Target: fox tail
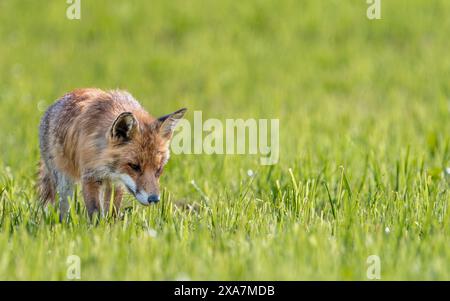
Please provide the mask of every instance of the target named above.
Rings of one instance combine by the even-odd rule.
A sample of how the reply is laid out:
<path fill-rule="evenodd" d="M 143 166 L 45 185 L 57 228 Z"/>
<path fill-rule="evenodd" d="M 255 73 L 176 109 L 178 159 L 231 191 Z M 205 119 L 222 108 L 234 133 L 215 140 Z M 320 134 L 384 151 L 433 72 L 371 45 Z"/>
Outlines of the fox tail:
<path fill-rule="evenodd" d="M 50 173 L 42 160 L 41 160 L 39 164 L 38 187 L 37 187 L 39 195 L 39 199 L 41 203 L 45 205 L 49 202 L 53 203 L 55 198 L 55 185 Z"/>

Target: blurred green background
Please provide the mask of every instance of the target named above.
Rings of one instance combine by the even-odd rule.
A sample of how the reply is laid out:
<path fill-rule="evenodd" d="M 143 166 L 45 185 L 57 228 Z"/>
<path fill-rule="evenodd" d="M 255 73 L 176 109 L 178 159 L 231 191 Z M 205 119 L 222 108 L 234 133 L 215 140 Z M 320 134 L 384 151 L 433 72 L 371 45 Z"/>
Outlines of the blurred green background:
<path fill-rule="evenodd" d="M 70 20 L 66 18 L 67 1 L 0 0 L 0 193 L 0 279 L 65 279 L 65 256 L 74 251 L 82 258 L 85 279 L 272 279 L 366 279 L 366 257 L 378 253 L 382 259 L 383 279 L 450 279 L 449 200 L 450 134 L 450 1 L 381 0 L 382 20 L 370 20 L 365 16 L 368 5 L 364 0 L 284 1 L 209 1 L 81 0 L 81 20 Z M 119 88 L 128 90 L 156 117 L 183 107 L 189 108 L 187 119 L 192 120 L 193 110 L 201 110 L 204 118 L 280 118 L 280 162 L 273 166 L 259 166 L 259 156 L 173 155 L 162 180 L 167 197 L 158 208 L 142 208 L 129 199 L 125 221 L 107 221 L 96 228 L 83 221 L 60 225 L 53 220 L 51 214 L 37 207 L 34 185 L 39 157 L 37 134 L 39 119 L 50 104 L 68 91 L 80 87 Z M 175 205 L 180 202 L 199 206 L 198 211 L 186 211 Z M 148 229 L 155 229 L 159 236 L 142 239 Z M 258 174 L 252 180 L 246 175 L 249 168 Z M 49 250 L 53 253 L 51 263 L 47 258 Z"/>

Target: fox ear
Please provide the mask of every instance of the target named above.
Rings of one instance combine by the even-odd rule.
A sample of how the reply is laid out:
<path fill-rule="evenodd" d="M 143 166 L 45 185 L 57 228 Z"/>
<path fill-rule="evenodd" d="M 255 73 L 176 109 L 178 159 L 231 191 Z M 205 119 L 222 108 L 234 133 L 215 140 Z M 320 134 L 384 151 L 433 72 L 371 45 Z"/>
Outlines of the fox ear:
<path fill-rule="evenodd" d="M 175 127 L 179 121 L 184 115 L 187 110 L 186 108 L 183 108 L 179 110 L 170 114 L 158 118 L 159 128 L 159 132 L 161 136 L 167 139 L 171 139 Z"/>
<path fill-rule="evenodd" d="M 137 126 L 137 121 L 134 116 L 131 112 L 122 112 L 116 119 L 113 124 L 111 128 L 111 136 L 113 139 L 117 139 L 120 141 L 126 141 L 131 139 L 134 133 Z"/>

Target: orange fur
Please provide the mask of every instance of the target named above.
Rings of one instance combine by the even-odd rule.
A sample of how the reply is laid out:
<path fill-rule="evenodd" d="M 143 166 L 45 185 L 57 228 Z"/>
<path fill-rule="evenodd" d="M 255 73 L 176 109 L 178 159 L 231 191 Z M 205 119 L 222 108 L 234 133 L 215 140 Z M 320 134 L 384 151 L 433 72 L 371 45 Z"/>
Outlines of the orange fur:
<path fill-rule="evenodd" d="M 40 177 L 40 190 L 41 198 L 46 201 L 54 199 L 56 191 L 65 184 L 70 185 L 76 182 L 81 182 L 85 202 L 90 215 L 101 209 L 100 188 L 105 185 L 105 205 L 109 204 L 113 182 L 121 182 L 143 203 L 142 198 L 148 195 L 159 195 L 159 177 L 169 155 L 169 141 L 171 137 L 163 134 L 163 128 L 173 129 L 173 125 L 183 116 L 185 109 L 178 111 L 161 119 L 152 118 L 129 93 L 121 91 L 103 91 L 99 89 L 78 89 L 65 96 L 48 109 L 41 122 L 40 131 L 41 160 Z M 116 188 L 114 205 L 119 206 L 122 193 L 121 188 Z"/>

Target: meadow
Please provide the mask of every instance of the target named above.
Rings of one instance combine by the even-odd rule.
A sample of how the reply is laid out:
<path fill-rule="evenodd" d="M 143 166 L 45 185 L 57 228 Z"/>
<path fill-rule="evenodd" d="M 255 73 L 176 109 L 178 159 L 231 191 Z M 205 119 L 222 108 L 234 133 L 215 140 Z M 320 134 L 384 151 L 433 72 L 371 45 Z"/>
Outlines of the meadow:
<path fill-rule="evenodd" d="M 334 0 L 276 1 L 209 1 L 81 0 L 81 20 L 70 20 L 66 18 L 67 1 L 0 1 L 0 280 L 67 280 L 68 255 L 80 257 L 81 280 L 368 280 L 369 255 L 379 256 L 381 280 L 450 280 L 450 1 L 382 0 L 382 20 L 370 20 L 366 17 L 367 1 Z M 79 190 L 73 201 L 69 219 L 60 224 L 56 208 L 39 206 L 35 184 L 39 158 L 38 123 L 46 108 L 65 93 L 79 87 L 119 88 L 128 90 L 156 117 L 183 107 L 189 108 L 186 118 L 192 120 L 194 110 L 202 111 L 204 118 L 280 119 L 280 158 L 277 164 L 262 167 L 256 155 L 173 155 L 161 179 L 163 200 L 157 206 L 143 207 L 127 195 L 120 218 L 107 217 L 95 224 L 89 222 Z"/>

